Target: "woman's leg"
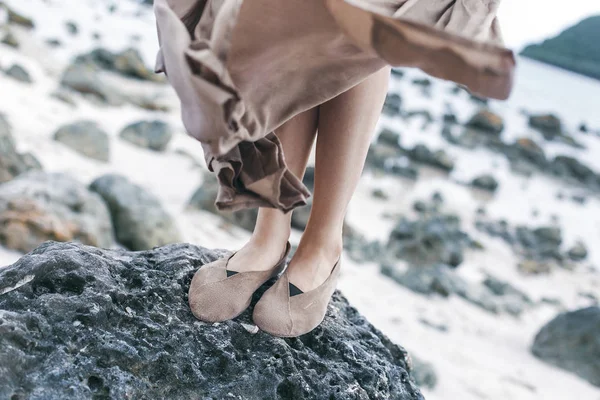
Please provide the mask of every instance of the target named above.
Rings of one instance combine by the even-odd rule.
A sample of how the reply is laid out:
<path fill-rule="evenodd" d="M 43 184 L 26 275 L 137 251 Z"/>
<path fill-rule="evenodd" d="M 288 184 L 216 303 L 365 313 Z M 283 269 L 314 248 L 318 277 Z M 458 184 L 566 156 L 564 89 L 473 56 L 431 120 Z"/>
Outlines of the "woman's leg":
<path fill-rule="evenodd" d="M 288 267 L 290 281 L 304 292 L 312 289 L 324 282 L 342 251 L 342 228 L 347 206 L 354 192 L 361 174 L 375 127 L 380 115 L 388 88 L 390 66 L 385 66 L 354 87 L 319 106 L 319 114 L 315 164 L 315 181 L 312 207 L 308 223 L 297 249 Z"/>
<path fill-rule="evenodd" d="M 238 271 L 258 270 L 271 268 L 279 259 L 285 248 L 286 243 L 289 238 L 291 227 L 291 211 L 285 214 L 279 210 L 272 208 L 259 208 L 257 222 L 250 241 L 231 258 L 228 265 L 228 269 Z M 301 179 L 304 175 L 316 134 L 320 108 L 316 107 L 297 115 L 274 131 L 282 144 L 286 163 L 291 172 Z"/>

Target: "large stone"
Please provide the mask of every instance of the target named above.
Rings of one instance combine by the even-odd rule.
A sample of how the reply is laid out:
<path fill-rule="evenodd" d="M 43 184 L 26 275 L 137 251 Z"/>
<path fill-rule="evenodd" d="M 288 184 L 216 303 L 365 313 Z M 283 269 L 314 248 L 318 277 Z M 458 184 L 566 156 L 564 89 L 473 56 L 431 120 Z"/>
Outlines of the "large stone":
<path fill-rule="evenodd" d="M 132 48 L 128 48 L 118 53 L 114 53 L 104 48 L 97 48 L 88 53 L 77 56 L 74 62 L 80 64 L 87 64 L 92 63 L 103 69 L 116 72 L 128 77 L 153 81 L 164 81 L 163 77 L 157 74 L 151 69 L 146 66 L 140 52 L 136 49 Z"/>
<path fill-rule="evenodd" d="M 471 185 L 474 187 L 478 188 L 492 192 L 495 192 L 498 187 L 498 182 L 492 175 L 488 174 L 484 174 L 476 177 L 472 180 Z"/>
<path fill-rule="evenodd" d="M 533 115 L 529 116 L 529 126 L 541 132 L 545 139 L 551 140 L 563 133 L 561 120 L 555 115 L 551 114 L 541 114 L 539 115 Z"/>
<path fill-rule="evenodd" d="M 0 10 L 6 10 L 8 18 L 9 23 L 20 25 L 26 28 L 32 28 L 35 26 L 32 19 L 17 12 L 12 9 L 2 1 L 0 1 Z"/>
<path fill-rule="evenodd" d="M 417 144 L 416 146 L 407 152 L 408 157 L 409 157 L 414 161 L 418 162 L 447 171 L 451 171 L 454 167 L 454 160 L 443 150 L 432 151 L 423 144 Z"/>
<path fill-rule="evenodd" d="M 540 226 L 535 228 L 522 225 L 511 228 L 505 220 L 495 221 L 487 221 L 483 219 L 478 219 L 475 224 L 476 228 L 492 236 L 499 237 L 512 246 L 514 250 L 526 260 L 518 266 L 523 273 L 545 273 L 550 272 L 551 266 L 546 262 L 551 261 L 556 261 L 562 264 L 566 261 L 567 256 L 561 252 L 562 236 L 562 232 L 559 226 Z"/>
<path fill-rule="evenodd" d="M 153 121 L 142 121 L 136 122 L 127 126 L 121 131 L 120 136 L 122 139 L 138 146 L 150 149 L 156 151 L 164 151 L 172 138 L 173 135 L 171 127 L 165 122 L 155 120 Z"/>
<path fill-rule="evenodd" d="M 467 123 L 466 125 L 472 128 L 488 133 L 495 135 L 499 135 L 503 131 L 504 127 L 504 122 L 502 118 L 498 115 L 487 109 L 482 109 L 477 112 Z"/>
<path fill-rule="evenodd" d="M 521 159 L 533 164 L 541 168 L 546 167 L 547 163 L 545 154 L 542 148 L 534 141 L 528 138 L 518 138 L 507 150 L 507 156 L 512 159 Z"/>
<path fill-rule="evenodd" d="M 167 244 L 181 241 L 181 236 L 175 221 L 173 217 L 165 211 L 157 197 L 146 189 L 129 181 L 125 177 L 114 174 L 106 174 L 93 181 L 90 186 L 91 190 L 98 193 L 105 201 L 109 208 L 117 240 L 130 250 L 144 250 Z"/>
<path fill-rule="evenodd" d="M 493 313 L 497 313 L 502 310 L 501 305 L 487 287 L 480 285 L 471 284 L 459 276 L 455 270 L 444 264 L 436 264 L 428 266 L 416 267 L 411 267 L 404 272 L 399 271 L 395 266 L 385 263 L 381 265 L 381 272 L 398 283 L 410 289 L 415 292 L 427 295 L 431 295 L 436 294 L 445 297 L 456 295 L 475 305 Z"/>
<path fill-rule="evenodd" d="M 14 48 L 18 48 L 20 47 L 20 43 L 16 36 L 10 31 L 7 31 L 0 42 Z"/>
<path fill-rule="evenodd" d="M 587 248 L 583 242 L 579 241 L 577 242 L 576 242 L 574 246 L 568 250 L 568 257 L 575 261 L 581 261 L 587 258 L 588 253 Z"/>
<path fill-rule="evenodd" d="M 413 356 L 413 369 L 412 374 L 416 383 L 421 387 L 426 387 L 430 389 L 434 389 L 437 384 L 438 378 L 435 370 L 432 364 L 421 359 Z"/>
<path fill-rule="evenodd" d="M 463 253 L 466 248 L 472 248 L 474 244 L 473 240 L 461 228 L 461 222 L 458 216 L 447 214 L 434 213 L 430 215 L 421 215 L 415 220 L 411 221 L 404 217 L 400 218 L 390 234 L 386 248 L 388 252 L 397 258 L 405 260 L 412 265 L 421 266 L 433 263 L 443 263 L 455 267 L 461 264 L 463 260 Z"/>
<path fill-rule="evenodd" d="M 116 106 L 124 104 L 124 97 L 110 85 L 106 84 L 99 76 L 100 69 L 94 64 L 88 63 L 86 64 L 72 64 L 65 69 L 61 78 L 61 85 L 87 96 L 101 103 Z"/>
<path fill-rule="evenodd" d="M 187 209 L 198 210 L 204 210 L 220 216 L 227 221 L 233 224 L 249 231 L 253 231 L 255 226 L 258 213 L 258 209 L 252 208 L 231 212 L 222 212 L 217 209 L 215 203 L 218 191 L 218 182 L 214 177 L 210 176 L 205 178 L 201 186 L 194 192 L 187 205 Z"/>
<path fill-rule="evenodd" d="M 18 64 L 13 64 L 12 66 L 5 71 L 5 74 L 10 77 L 18 81 L 25 83 L 32 83 L 32 80 L 30 75 L 25 68 Z"/>
<path fill-rule="evenodd" d="M 561 313 L 542 328 L 535 337 L 531 350 L 534 355 L 548 363 L 576 374 L 596 386 L 600 386 L 600 307 L 589 307 L 579 310 Z"/>
<path fill-rule="evenodd" d="M 41 169 L 41 165 L 32 154 L 21 154 L 17 152 L 16 144 L 11 132 L 11 126 L 1 113 L 0 115 L 0 183 L 6 182 L 23 173 L 32 170 Z"/>
<path fill-rule="evenodd" d="M 113 231 L 108 210 L 100 197 L 96 194 L 91 192 L 81 183 L 66 174 L 32 171 L 21 175 L 11 181 L 0 185 L 0 243 L 6 247 L 23 252 L 30 251 L 46 240 L 67 241 L 77 241 L 87 244 L 102 247 L 111 247 L 114 243 Z"/>
<path fill-rule="evenodd" d="M 109 161 L 110 155 L 110 143 L 108 135 L 96 122 L 88 120 L 83 120 L 65 125 L 59 128 L 54 134 L 54 140 L 60 142 L 79 153 L 85 156 L 101 161 L 105 162 Z"/>
<path fill-rule="evenodd" d="M 518 317 L 525 309 L 533 304 L 533 302 L 530 297 L 523 292 L 517 289 L 507 282 L 491 276 L 489 276 L 484 280 L 483 284 L 493 292 L 497 296 L 497 300 L 500 306 L 507 312 Z"/>
<path fill-rule="evenodd" d="M 411 361 L 405 350 L 392 342 L 373 326 L 337 291 L 333 296 L 324 321 L 314 331 L 296 338 L 278 338 L 258 330 L 251 320 L 252 307 L 271 281 L 257 291 L 248 310 L 233 320 L 212 324 L 197 321 L 189 310 L 187 292 L 192 277 L 197 268 L 229 253 L 209 250 L 188 244 L 173 244 L 148 251 L 131 253 L 123 250 L 107 250 L 68 243 L 47 242 L 12 265 L 0 271 L 0 363 L 3 372 L 0 376 L 0 398 L 55 399 L 227 399 L 365 399 L 418 400 L 424 399 L 410 375 Z"/>
<path fill-rule="evenodd" d="M 377 143 L 388 146 L 400 150 L 401 148 L 399 141 L 400 141 L 400 136 L 398 133 L 386 128 L 380 131 L 377 137 Z"/>
<path fill-rule="evenodd" d="M 398 149 L 393 147 L 376 142 L 371 144 L 368 150 L 365 162 L 365 166 L 377 170 L 382 170 L 386 169 L 387 163 L 393 159 L 398 157 Z"/>
<path fill-rule="evenodd" d="M 600 176 L 598 175 L 589 167 L 573 157 L 564 155 L 558 155 L 551 161 L 550 168 L 551 172 L 560 177 L 573 179 L 583 184 L 591 186 L 595 189 L 600 188 Z"/>
<path fill-rule="evenodd" d="M 387 93 L 382 109 L 382 113 L 389 116 L 397 116 L 401 114 L 402 100 L 400 94 L 396 93 Z"/>

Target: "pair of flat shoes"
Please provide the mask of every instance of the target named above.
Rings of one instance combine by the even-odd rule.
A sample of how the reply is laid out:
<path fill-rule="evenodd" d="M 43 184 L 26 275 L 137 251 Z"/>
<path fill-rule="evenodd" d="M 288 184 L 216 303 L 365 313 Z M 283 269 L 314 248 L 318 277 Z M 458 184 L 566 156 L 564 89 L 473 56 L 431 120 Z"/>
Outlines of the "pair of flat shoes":
<path fill-rule="evenodd" d="M 309 332 L 318 326 L 324 319 L 328 305 L 339 280 L 340 258 L 336 263 L 327 279 L 319 287 L 304 293 L 289 281 L 286 262 L 291 246 L 287 241 L 285 250 L 279 261 L 272 268 L 262 271 L 251 271 L 239 272 L 226 269 L 229 261 L 235 253 L 202 266 L 193 277 L 188 294 L 190 308 L 195 317 L 206 322 L 219 322 L 237 317 L 250 305 L 254 292 L 267 281 L 283 272 L 274 284 L 266 290 L 255 306 L 253 312 L 253 321 L 262 330 L 275 336 L 284 337 L 295 337 Z"/>

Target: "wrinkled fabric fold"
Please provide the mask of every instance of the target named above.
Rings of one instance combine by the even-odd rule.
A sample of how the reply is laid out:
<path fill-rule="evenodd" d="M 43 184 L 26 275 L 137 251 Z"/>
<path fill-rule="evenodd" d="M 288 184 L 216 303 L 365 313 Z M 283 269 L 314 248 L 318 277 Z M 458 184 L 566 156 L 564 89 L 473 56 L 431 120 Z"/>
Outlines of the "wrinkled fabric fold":
<path fill-rule="evenodd" d="M 201 142 L 208 168 L 218 178 L 219 190 L 215 204 L 219 210 L 235 210 L 257 207 L 273 207 L 286 212 L 305 204 L 310 193 L 298 177 L 287 168 L 284 151 L 276 134 L 276 129 L 296 115 L 319 105 L 350 89 L 386 65 L 417 67 L 434 76 L 454 81 L 481 95 L 506 99 L 512 86 L 514 59 L 511 51 L 502 47 L 502 39 L 495 14 L 499 0 L 343 0 L 348 4 L 369 12 L 369 49 L 362 48 L 339 21 L 324 0 L 285 1 L 267 0 L 207 0 L 192 39 L 182 21 L 183 16 L 194 4 L 195 0 L 155 0 L 154 5 L 159 43 L 155 67 L 157 73 L 164 73 L 180 99 L 182 121 L 188 133 Z"/>

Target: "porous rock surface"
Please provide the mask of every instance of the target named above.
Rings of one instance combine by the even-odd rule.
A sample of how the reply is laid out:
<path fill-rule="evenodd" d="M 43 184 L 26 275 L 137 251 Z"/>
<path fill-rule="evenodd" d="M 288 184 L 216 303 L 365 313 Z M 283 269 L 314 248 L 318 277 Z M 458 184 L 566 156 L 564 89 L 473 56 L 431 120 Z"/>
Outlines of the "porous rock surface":
<path fill-rule="evenodd" d="M 213 324 L 206 324 L 195 319 L 188 308 L 187 291 L 194 270 L 226 254 L 223 250 L 214 251 L 188 244 L 172 244 L 145 251 L 130 252 L 120 249 L 107 250 L 80 244 L 48 241 L 10 266 L 0 270 L 0 399 L 226 399 L 424 399 L 409 374 L 411 362 L 405 350 L 391 342 L 359 314 L 339 292 L 335 293 L 323 323 L 313 331 L 297 338 L 281 339 L 257 330 L 251 319 L 251 309 L 266 286 L 256 293 L 250 308 L 234 320 Z"/>

